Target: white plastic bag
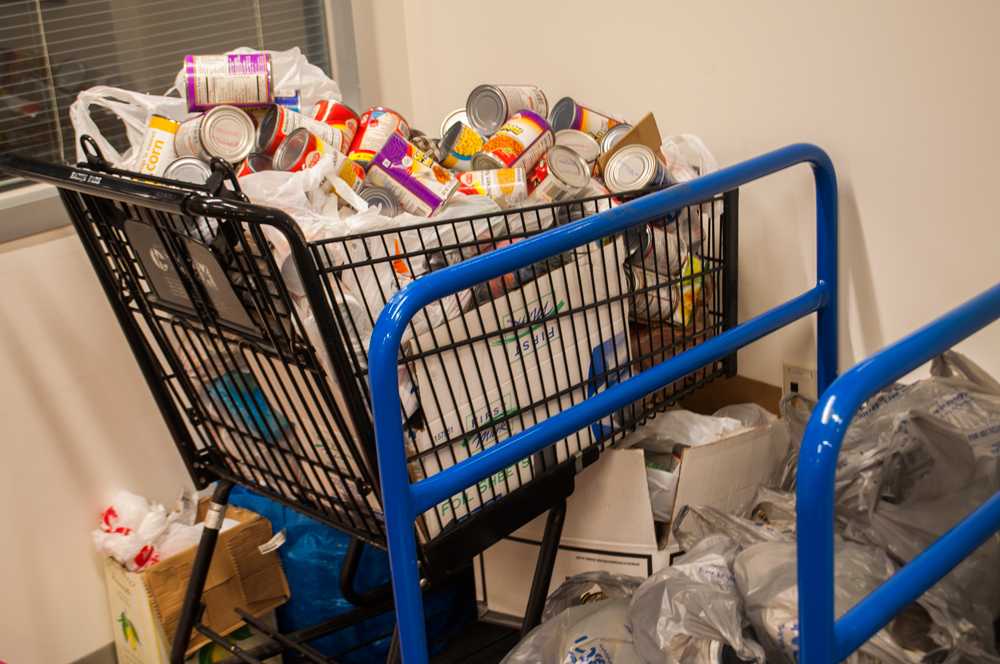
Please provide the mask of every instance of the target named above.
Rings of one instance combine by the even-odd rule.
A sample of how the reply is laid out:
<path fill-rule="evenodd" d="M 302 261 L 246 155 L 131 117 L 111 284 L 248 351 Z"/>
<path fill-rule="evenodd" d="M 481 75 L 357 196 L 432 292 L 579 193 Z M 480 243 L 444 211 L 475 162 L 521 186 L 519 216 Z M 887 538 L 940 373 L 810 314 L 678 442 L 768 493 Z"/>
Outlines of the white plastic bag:
<path fill-rule="evenodd" d="M 271 55 L 274 95 L 278 97 L 291 97 L 298 94 L 302 112 L 308 113 L 316 102 L 325 99 L 341 101 L 340 89 L 336 82 L 331 79 L 317 66 L 310 64 L 298 47 L 283 51 L 265 51 Z M 182 65 L 175 79 L 174 87 L 184 95 L 187 87 L 184 81 L 184 69 Z M 242 54 L 258 52 L 256 48 L 240 47 L 225 54 Z"/>
<path fill-rule="evenodd" d="M 145 94 L 108 86 L 97 86 L 81 91 L 69 108 L 69 117 L 75 133 L 77 162 L 85 159 L 79 140 L 82 135 L 90 135 L 96 142 L 104 158 L 117 168 L 128 169 L 133 168 L 137 150 L 141 146 L 151 114 L 159 114 L 179 122 L 184 120 L 188 114 L 186 102 L 180 98 Z M 119 153 L 102 134 L 98 126 L 91 116 L 92 107 L 102 108 L 119 118 L 126 130 L 126 136 L 130 146 L 124 153 Z"/>
<path fill-rule="evenodd" d="M 666 411 L 641 428 L 620 446 L 625 447 L 636 447 L 658 453 L 671 453 L 677 445 L 692 447 L 711 443 L 746 428 L 740 421 L 727 417 L 718 417 L 702 415 L 682 409 Z"/>

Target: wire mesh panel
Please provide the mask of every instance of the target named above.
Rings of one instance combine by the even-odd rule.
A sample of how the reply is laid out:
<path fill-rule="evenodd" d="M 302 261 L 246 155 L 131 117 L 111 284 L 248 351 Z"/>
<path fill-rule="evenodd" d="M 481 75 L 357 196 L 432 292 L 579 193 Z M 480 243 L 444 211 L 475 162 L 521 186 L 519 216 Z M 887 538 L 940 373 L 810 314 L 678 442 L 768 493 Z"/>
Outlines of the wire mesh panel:
<path fill-rule="evenodd" d="M 416 314 L 404 336 L 399 366 L 400 395 L 409 438 L 407 451 L 413 480 L 430 476 L 506 439 L 512 435 L 706 339 L 736 322 L 726 318 L 724 223 L 735 223 L 735 215 L 726 215 L 721 197 L 667 215 L 436 301 Z M 460 219 L 438 219 L 407 227 L 388 227 L 310 245 L 347 345 L 355 378 L 367 389 L 366 344 L 376 317 L 390 297 L 412 280 L 437 269 L 522 241 L 548 228 L 569 223 L 616 205 L 643 192 L 615 198 L 606 196 Z M 723 362 L 705 368 L 477 484 L 426 512 L 419 525 L 422 536 L 431 539 L 484 504 L 503 496 L 586 450 L 610 443 L 701 384 L 723 373 Z"/>
<path fill-rule="evenodd" d="M 123 325 L 132 325 L 152 362 L 153 379 L 163 387 L 188 435 L 182 454 L 194 472 L 234 479 L 369 541 L 384 545 L 384 530 L 376 486 L 374 458 L 365 453 L 359 428 L 349 417 L 348 395 L 330 371 L 325 352 L 312 342 L 309 328 L 317 323 L 308 301 L 289 292 L 279 267 L 288 259 L 290 237 L 277 227 L 251 220 L 275 214 L 235 200 L 220 201 L 200 192 L 177 190 L 177 204 L 153 207 L 116 194 L 116 185 L 126 180 L 94 174 L 95 181 L 108 187 L 108 196 L 62 189 L 61 195 L 89 249 Z M 216 217 L 181 211 L 212 205 L 228 214 Z"/>
<path fill-rule="evenodd" d="M 0 166 L 56 184 L 185 461 L 197 483 L 223 477 L 248 486 L 376 545 L 385 543 L 368 394 L 367 347 L 373 324 L 387 301 L 406 284 L 430 272 L 523 241 L 547 229 L 571 223 L 648 192 L 593 198 L 406 226 L 381 218 L 370 230 L 307 244 L 293 221 L 281 212 L 251 205 L 218 182 L 200 188 L 152 178 L 140 181 L 120 172 L 56 166 L 15 158 Z M 399 378 L 412 480 L 430 476 L 735 325 L 735 192 L 646 222 L 436 301 L 421 310 L 410 323 L 399 360 Z M 428 511 L 417 524 L 424 542 L 433 540 L 485 504 L 492 503 L 584 454 L 586 459 L 705 382 L 734 369 L 722 361 L 706 367 L 482 481 Z"/>

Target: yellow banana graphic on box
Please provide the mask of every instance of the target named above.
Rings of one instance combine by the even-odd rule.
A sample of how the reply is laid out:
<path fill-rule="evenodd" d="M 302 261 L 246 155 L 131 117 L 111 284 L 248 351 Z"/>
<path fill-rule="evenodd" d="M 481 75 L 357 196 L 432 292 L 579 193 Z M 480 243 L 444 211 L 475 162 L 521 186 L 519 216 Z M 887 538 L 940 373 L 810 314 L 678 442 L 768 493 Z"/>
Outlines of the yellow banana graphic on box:
<path fill-rule="evenodd" d="M 129 646 L 132 650 L 136 650 L 140 644 L 140 640 L 137 632 L 133 624 L 125 614 L 123 610 L 118 618 L 118 621 L 121 626 L 123 634 Z"/>

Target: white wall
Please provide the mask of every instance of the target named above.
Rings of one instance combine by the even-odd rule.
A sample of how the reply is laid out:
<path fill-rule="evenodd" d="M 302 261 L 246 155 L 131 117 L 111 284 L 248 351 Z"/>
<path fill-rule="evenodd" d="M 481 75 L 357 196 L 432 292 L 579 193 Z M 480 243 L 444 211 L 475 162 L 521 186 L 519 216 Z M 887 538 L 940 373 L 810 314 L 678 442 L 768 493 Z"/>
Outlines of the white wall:
<path fill-rule="evenodd" d="M 408 71 L 413 125 L 434 134 L 445 112 L 463 105 L 470 89 L 480 82 L 533 82 L 543 87 L 552 102 L 565 95 L 634 120 L 653 110 L 663 134 L 691 132 L 701 135 L 725 165 L 791 142 L 813 141 L 829 151 L 839 172 L 841 202 L 842 366 L 861 358 L 1000 279 L 998 219 L 989 200 L 1000 165 L 1000 130 L 996 121 L 1000 94 L 994 80 L 1000 60 L 1000 4 L 988 0 L 957 3 L 901 0 L 835 2 L 766 1 L 747 3 L 695 0 L 656 2 L 582 0 L 574 2 L 436 0 L 394 0 L 403 10 L 406 34 L 400 35 L 398 11 L 376 29 L 375 42 L 409 45 L 374 65 L 394 77 Z M 744 189 L 741 200 L 741 318 L 755 315 L 810 286 L 815 271 L 812 186 L 809 172 L 804 167 Z M 779 384 L 781 359 L 812 359 L 813 323 L 805 321 L 741 353 L 742 373 Z M 1000 376 L 1000 326 L 995 326 L 963 347 L 995 374 Z M 398 103 L 385 89 L 384 103 Z"/>
<path fill-rule="evenodd" d="M 168 504 L 189 480 L 77 237 L 66 228 L 0 246 L 0 400 L 2 452 L 0 463 L 0 579 L 4 599 L 0 604 L 0 661 L 69 663 L 105 645 L 113 639 L 98 558 L 89 537 L 110 497 L 118 488 L 127 488 Z M 15 223 L 13 212 L 0 212 L 0 224 Z"/>

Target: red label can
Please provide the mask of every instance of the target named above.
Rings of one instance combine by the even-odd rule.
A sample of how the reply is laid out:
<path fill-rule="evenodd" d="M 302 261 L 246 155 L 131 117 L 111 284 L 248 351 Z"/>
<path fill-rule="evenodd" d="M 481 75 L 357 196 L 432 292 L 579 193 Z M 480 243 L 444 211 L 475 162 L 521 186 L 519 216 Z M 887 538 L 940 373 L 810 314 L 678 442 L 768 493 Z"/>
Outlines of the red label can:
<path fill-rule="evenodd" d="M 329 148 L 324 142 L 313 134 L 306 128 L 300 127 L 289 134 L 279 147 L 274 156 L 272 162 L 273 170 L 296 172 L 315 165 Z"/>
<path fill-rule="evenodd" d="M 404 118 L 393 110 L 383 107 L 372 107 L 361 116 L 358 130 L 351 145 L 348 157 L 367 167 L 375 156 L 385 145 L 391 135 L 395 133 L 408 140 L 410 135 L 410 128 Z"/>
<path fill-rule="evenodd" d="M 349 153 L 350 147 L 357 132 L 360 122 L 358 115 L 346 105 L 334 100 L 321 100 L 313 106 L 312 115 L 314 119 L 330 125 L 340 130 L 342 143 L 339 150 L 345 155 Z"/>

